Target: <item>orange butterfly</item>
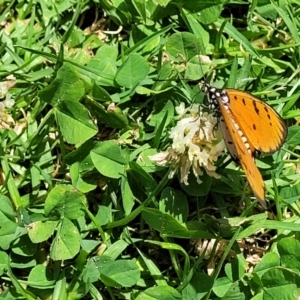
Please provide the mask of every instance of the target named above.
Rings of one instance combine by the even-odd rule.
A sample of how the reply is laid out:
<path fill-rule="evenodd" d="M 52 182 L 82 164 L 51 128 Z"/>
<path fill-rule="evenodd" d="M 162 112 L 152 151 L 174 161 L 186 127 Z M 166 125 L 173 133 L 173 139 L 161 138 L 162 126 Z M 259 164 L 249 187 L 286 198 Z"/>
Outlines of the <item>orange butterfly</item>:
<path fill-rule="evenodd" d="M 274 109 L 264 102 L 250 94 L 240 90 L 230 89 L 218 89 L 207 83 L 202 83 L 201 90 L 208 95 L 209 107 L 213 112 L 214 116 L 219 120 L 223 137 L 228 150 L 233 158 L 240 163 L 246 175 L 250 185 L 256 197 L 264 208 L 267 208 L 265 197 L 264 181 L 255 163 L 254 158 L 255 151 L 267 153 L 273 152 L 279 149 L 284 142 L 287 134 L 287 129 L 284 122 Z"/>

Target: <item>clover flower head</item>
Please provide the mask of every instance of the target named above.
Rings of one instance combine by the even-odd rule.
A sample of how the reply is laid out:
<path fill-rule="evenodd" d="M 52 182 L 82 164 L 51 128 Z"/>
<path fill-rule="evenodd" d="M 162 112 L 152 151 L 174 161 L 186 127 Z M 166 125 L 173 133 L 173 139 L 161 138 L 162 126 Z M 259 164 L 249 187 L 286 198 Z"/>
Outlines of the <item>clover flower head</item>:
<path fill-rule="evenodd" d="M 188 174 L 192 171 L 197 179 L 198 184 L 202 182 L 200 178 L 203 174 L 203 169 L 210 176 L 217 178 L 220 176 L 216 173 L 216 167 L 214 164 L 223 153 L 225 146 L 224 141 L 219 138 L 218 132 L 215 131 L 217 119 L 210 114 L 202 111 L 200 106 L 196 104 L 193 105 L 189 108 L 185 108 L 184 104 L 180 104 L 175 110 L 179 114 L 180 118 L 176 126 L 171 129 L 170 136 L 172 143 L 165 152 L 161 152 L 149 157 L 155 163 L 162 166 L 169 165 L 171 166 L 171 170 L 169 174 L 169 178 L 172 178 L 176 172 L 179 172 L 181 182 L 188 185 Z"/>

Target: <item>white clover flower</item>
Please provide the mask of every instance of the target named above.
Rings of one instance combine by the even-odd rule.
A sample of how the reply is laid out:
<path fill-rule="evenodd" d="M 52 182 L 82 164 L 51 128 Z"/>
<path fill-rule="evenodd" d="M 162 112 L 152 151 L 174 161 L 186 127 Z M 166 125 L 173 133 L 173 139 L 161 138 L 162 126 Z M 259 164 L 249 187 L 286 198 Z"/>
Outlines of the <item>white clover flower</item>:
<path fill-rule="evenodd" d="M 14 77 L 12 76 L 7 77 L 7 79 L 9 80 L 0 82 L 0 97 L 1 99 L 4 98 L 7 94 L 9 90 L 10 89 L 15 85 L 16 81 Z"/>
<path fill-rule="evenodd" d="M 179 106 L 175 107 L 175 110 L 177 114 L 178 114 L 180 118 L 184 116 L 186 112 L 185 106 L 184 102 L 181 102 Z"/>
<path fill-rule="evenodd" d="M 15 100 L 13 99 L 11 94 L 9 93 L 9 89 L 13 87 L 15 85 L 15 81 L 16 82 L 14 77 L 10 77 L 8 81 L 6 81 L 0 82 L 0 99 L 6 98 L 2 101 L 0 101 L 0 112 L 1 112 L 6 108 L 11 108 L 15 104 Z"/>
<path fill-rule="evenodd" d="M 2 102 L 4 105 L 4 107 L 11 108 L 14 106 L 15 102 L 15 100 L 13 99 L 11 94 L 9 92 L 8 94 L 7 92 L 6 97 Z"/>
<path fill-rule="evenodd" d="M 171 171 L 168 178 L 172 178 L 176 172 L 179 172 L 181 182 L 188 185 L 188 174 L 192 171 L 197 179 L 198 184 L 202 182 L 200 178 L 203 174 L 204 169 L 208 175 L 219 179 L 219 175 L 215 172 L 216 168 L 214 165 L 218 158 L 223 152 L 225 147 L 224 141 L 217 136 L 219 136 L 215 130 L 217 122 L 217 119 L 210 114 L 201 111 L 201 107 L 199 105 L 195 104 L 185 110 L 184 104 L 181 103 L 176 109 L 176 111 L 181 117 L 176 126 L 171 129 L 170 133 L 170 137 L 172 140 L 172 144 L 165 152 L 161 152 L 149 157 L 155 163 L 162 166 L 169 165 L 171 166 Z"/>

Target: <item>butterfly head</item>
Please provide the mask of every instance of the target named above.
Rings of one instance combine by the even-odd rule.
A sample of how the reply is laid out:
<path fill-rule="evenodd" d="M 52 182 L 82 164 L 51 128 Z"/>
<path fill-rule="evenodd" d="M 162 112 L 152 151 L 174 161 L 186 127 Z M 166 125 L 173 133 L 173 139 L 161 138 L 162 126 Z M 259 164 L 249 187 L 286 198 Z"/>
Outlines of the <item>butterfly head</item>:
<path fill-rule="evenodd" d="M 220 101 L 226 106 L 228 106 L 229 102 L 229 98 L 225 89 L 219 89 L 212 86 L 208 83 L 205 82 L 201 82 L 202 86 L 201 87 L 201 91 L 208 95 L 208 107 L 213 113 L 215 117 L 220 118 L 221 114 L 219 107 L 219 101 Z"/>

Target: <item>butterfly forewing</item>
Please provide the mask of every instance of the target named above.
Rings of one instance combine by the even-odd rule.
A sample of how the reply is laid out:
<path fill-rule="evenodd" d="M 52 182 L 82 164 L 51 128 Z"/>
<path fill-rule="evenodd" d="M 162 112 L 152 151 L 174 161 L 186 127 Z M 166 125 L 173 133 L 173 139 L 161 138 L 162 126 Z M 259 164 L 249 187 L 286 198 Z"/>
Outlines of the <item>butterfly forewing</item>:
<path fill-rule="evenodd" d="M 273 152 L 279 149 L 284 142 L 287 134 L 287 129 L 281 117 L 277 113 L 276 111 L 263 101 L 257 98 L 252 95 L 242 91 L 231 89 L 225 89 L 230 101 L 228 105 L 229 110 L 233 118 L 239 126 L 249 141 L 257 151 L 268 153 L 269 152 Z"/>

